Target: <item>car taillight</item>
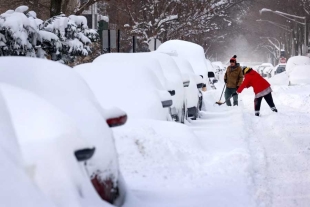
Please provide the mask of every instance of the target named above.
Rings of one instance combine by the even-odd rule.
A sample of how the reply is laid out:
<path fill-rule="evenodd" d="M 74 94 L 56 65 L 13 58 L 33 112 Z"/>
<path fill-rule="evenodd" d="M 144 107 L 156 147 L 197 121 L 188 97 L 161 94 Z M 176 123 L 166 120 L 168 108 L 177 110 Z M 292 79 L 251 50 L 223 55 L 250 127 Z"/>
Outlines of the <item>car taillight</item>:
<path fill-rule="evenodd" d="M 127 115 L 123 115 L 123 116 L 112 118 L 106 120 L 106 121 L 109 126 L 109 127 L 113 127 L 120 126 L 125 124 L 127 120 Z"/>

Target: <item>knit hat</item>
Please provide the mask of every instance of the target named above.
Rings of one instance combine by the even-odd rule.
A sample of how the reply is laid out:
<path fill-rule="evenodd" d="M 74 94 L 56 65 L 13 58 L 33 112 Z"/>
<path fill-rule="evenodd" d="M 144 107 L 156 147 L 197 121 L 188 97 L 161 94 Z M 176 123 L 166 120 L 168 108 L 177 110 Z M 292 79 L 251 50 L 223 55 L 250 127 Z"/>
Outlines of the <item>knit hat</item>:
<path fill-rule="evenodd" d="M 237 59 L 236 61 L 237 56 L 235 55 L 230 59 L 230 63 L 231 62 L 237 63 Z"/>
<path fill-rule="evenodd" d="M 243 68 L 243 72 L 244 76 L 248 71 L 249 73 L 252 69 L 252 68 L 245 66 Z"/>

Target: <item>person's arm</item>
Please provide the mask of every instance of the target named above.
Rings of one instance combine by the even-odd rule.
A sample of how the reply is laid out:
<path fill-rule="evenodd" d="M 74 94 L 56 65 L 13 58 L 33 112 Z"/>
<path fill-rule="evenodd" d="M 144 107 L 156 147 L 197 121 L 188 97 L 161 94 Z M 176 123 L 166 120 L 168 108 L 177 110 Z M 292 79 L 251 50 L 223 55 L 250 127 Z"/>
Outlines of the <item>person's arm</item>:
<path fill-rule="evenodd" d="M 241 68 L 238 76 L 238 82 L 237 86 L 240 86 L 242 84 L 243 80 L 243 73 Z"/>
<path fill-rule="evenodd" d="M 244 89 L 244 88 L 248 88 L 249 86 L 248 87 L 249 83 L 249 79 L 247 78 L 245 78 L 245 79 L 239 87 L 237 91 L 238 94 L 242 92 Z"/>
<path fill-rule="evenodd" d="M 227 69 L 224 76 L 224 82 L 227 83 Z"/>

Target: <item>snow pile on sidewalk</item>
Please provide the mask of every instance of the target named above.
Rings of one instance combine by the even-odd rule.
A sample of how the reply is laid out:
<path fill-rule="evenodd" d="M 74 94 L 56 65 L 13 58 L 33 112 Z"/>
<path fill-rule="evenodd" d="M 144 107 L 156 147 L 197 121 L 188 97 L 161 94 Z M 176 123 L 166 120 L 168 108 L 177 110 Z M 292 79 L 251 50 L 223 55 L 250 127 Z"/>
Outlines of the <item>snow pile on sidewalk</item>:
<path fill-rule="evenodd" d="M 276 75 L 267 80 L 271 85 L 272 86 L 277 85 L 288 86 L 289 84 L 289 78 L 287 72 L 283 72 L 281 73 Z"/>
<path fill-rule="evenodd" d="M 206 205 L 213 206 L 254 206 L 254 197 L 255 191 L 253 187 L 252 178 L 253 171 L 251 163 L 251 154 L 248 149 L 247 135 L 244 129 L 244 123 L 241 114 L 241 108 L 229 108 L 224 105 L 220 107 L 213 103 L 217 100 L 213 98 L 206 105 L 209 111 L 202 113 L 202 119 L 192 122 L 189 127 L 177 123 L 146 120 L 131 120 L 123 127 L 113 129 L 115 135 L 117 150 L 119 155 L 120 167 L 131 193 L 143 203 L 138 205 L 130 202 L 126 203 L 125 207 L 140 206 L 194 206 L 201 207 Z M 205 97 L 217 97 L 214 90 L 205 93 Z"/>

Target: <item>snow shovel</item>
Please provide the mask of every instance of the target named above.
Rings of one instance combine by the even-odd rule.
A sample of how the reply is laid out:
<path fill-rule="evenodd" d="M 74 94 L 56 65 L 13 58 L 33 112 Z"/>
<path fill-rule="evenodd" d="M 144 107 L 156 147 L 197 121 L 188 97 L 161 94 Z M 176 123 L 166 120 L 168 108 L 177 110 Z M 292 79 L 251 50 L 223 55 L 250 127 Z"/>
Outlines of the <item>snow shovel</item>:
<path fill-rule="evenodd" d="M 226 101 L 224 102 L 216 102 L 216 104 L 218 104 L 220 106 L 226 103 Z M 233 93 L 227 100 L 231 99 L 234 95 Z"/>
<path fill-rule="evenodd" d="M 222 96 L 226 85 L 224 85 L 220 98 L 221 99 L 217 102 L 216 103 L 216 104 L 221 105 L 223 104 L 221 101 Z"/>

